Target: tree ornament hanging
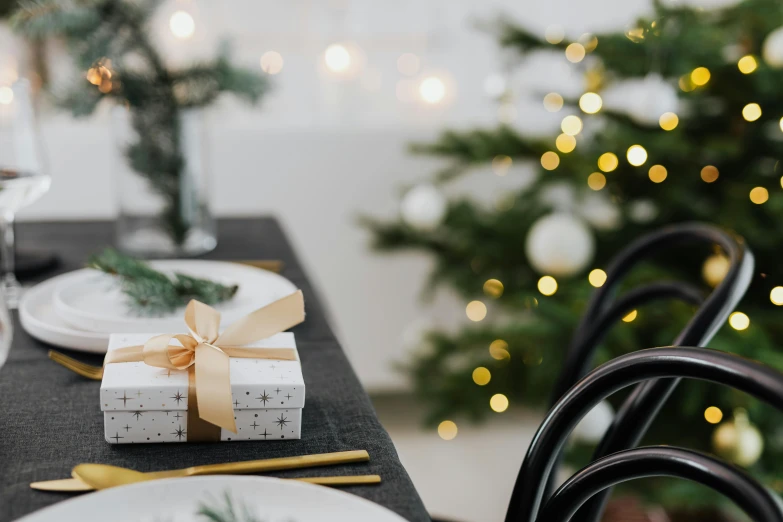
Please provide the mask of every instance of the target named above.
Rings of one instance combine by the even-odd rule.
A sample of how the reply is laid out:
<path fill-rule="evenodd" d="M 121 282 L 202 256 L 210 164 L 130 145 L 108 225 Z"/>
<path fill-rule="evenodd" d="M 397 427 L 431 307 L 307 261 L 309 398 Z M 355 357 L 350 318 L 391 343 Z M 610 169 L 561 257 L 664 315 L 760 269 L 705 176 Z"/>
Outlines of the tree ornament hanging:
<path fill-rule="evenodd" d="M 783 68 L 783 27 L 780 27 L 769 34 L 765 40 L 763 45 L 762 52 L 763 59 L 770 67 L 777 68 Z"/>
<path fill-rule="evenodd" d="M 702 269 L 702 275 L 704 279 L 710 286 L 715 287 L 723 280 L 728 272 L 730 265 L 729 259 L 724 254 L 714 254 L 707 258 L 704 263 Z"/>
<path fill-rule="evenodd" d="M 742 408 L 734 411 L 734 419 L 723 423 L 714 431 L 712 439 L 714 449 L 717 454 L 743 467 L 749 467 L 756 463 L 763 452 L 764 444 L 762 436 L 758 429 L 749 421 L 747 414 Z"/>
<path fill-rule="evenodd" d="M 614 411 L 611 405 L 608 401 L 602 401 L 595 406 L 577 425 L 572 432 L 574 439 L 581 442 L 592 444 L 599 442 L 608 428 L 612 424 L 614 417 Z"/>
<path fill-rule="evenodd" d="M 541 217 L 533 224 L 528 233 L 525 244 L 525 250 L 528 260 L 535 270 L 542 274 L 567 277 L 584 270 L 593 257 L 595 247 L 593 235 L 590 230 L 582 220 L 570 214 L 563 212 L 558 212 Z"/>
<path fill-rule="evenodd" d="M 401 201 L 400 212 L 403 221 L 412 227 L 425 231 L 434 229 L 441 223 L 447 208 L 447 204 L 446 200 L 439 190 L 430 184 L 422 184 L 414 187 L 407 192 Z"/>

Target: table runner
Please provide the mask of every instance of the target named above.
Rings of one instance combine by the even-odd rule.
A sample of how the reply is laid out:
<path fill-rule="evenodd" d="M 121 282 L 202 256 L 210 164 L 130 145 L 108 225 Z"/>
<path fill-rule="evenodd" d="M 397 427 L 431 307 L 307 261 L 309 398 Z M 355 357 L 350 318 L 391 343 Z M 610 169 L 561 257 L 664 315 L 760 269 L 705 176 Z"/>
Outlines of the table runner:
<path fill-rule="evenodd" d="M 13 344 L 8 362 L 0 371 L 0 521 L 12 520 L 73 495 L 32 491 L 29 482 L 68 477 L 72 466 L 81 462 L 100 462 L 148 471 L 214 463 L 358 449 L 367 449 L 371 457 L 369 464 L 297 470 L 273 473 L 281 477 L 348 474 L 381 474 L 384 482 L 378 486 L 358 486 L 343 489 L 391 509 L 412 522 L 430 520 L 410 479 L 400 462 L 390 438 L 379 422 L 367 395 L 361 386 L 329 326 L 325 311 L 276 220 L 271 218 L 219 220 L 219 246 L 205 258 L 214 259 L 280 259 L 286 264 L 282 274 L 304 291 L 307 315 L 305 323 L 294 328 L 307 386 L 307 400 L 303 419 L 302 440 L 279 442 L 243 442 L 239 443 L 110 445 L 103 440 L 103 420 L 98 401 L 98 383 L 81 378 L 47 359 L 48 346 L 29 337 L 16 320 Z M 63 261 L 60 272 L 79 268 L 89 254 L 112 242 L 112 224 L 108 222 L 23 223 L 18 230 L 18 248 L 44 246 L 57 252 Z M 102 357 L 62 350 L 70 355 L 99 365 Z"/>

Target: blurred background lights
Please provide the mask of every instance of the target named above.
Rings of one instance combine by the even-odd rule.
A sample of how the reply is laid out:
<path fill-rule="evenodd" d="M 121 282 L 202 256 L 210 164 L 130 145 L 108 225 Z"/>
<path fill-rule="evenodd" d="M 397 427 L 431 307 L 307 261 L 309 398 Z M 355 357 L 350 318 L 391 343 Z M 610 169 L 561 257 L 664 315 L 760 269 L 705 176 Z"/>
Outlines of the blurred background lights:
<path fill-rule="evenodd" d="M 450 420 L 444 420 L 439 424 L 438 429 L 438 434 L 442 439 L 447 441 L 452 440 L 457 436 L 458 430 L 456 423 Z"/>
<path fill-rule="evenodd" d="M 698 67 L 691 72 L 690 78 L 694 85 L 699 86 L 705 85 L 709 82 L 711 75 L 709 70 L 705 67 Z"/>
<path fill-rule="evenodd" d="M 696 86 L 693 82 L 690 75 L 687 74 L 679 78 L 678 84 L 681 90 L 685 92 L 690 92 L 694 90 Z"/>
<path fill-rule="evenodd" d="M 736 330 L 740 331 L 744 330 L 748 328 L 750 323 L 749 317 L 745 314 L 737 311 L 732 313 L 729 317 L 728 321 L 730 326 Z"/>
<path fill-rule="evenodd" d="M 560 110 L 563 106 L 564 101 L 562 96 L 560 94 L 552 92 L 553 93 L 549 93 L 544 97 L 543 102 L 545 109 L 549 112 L 556 112 Z"/>
<path fill-rule="evenodd" d="M 351 57 L 349 52 L 346 47 L 340 44 L 331 44 L 325 51 L 324 56 L 325 64 L 330 71 L 338 73 L 346 71 L 351 66 Z"/>
<path fill-rule="evenodd" d="M 476 385 L 483 386 L 489 383 L 491 379 L 491 373 L 487 368 L 483 367 L 476 367 L 472 373 L 472 379 Z"/>
<path fill-rule="evenodd" d="M 579 43 L 571 43 L 566 47 L 565 51 L 565 55 L 568 60 L 572 63 L 577 63 L 583 60 L 586 54 L 586 51 L 583 45 Z"/>
<path fill-rule="evenodd" d="M 490 356 L 497 360 L 502 360 L 510 358 L 510 354 L 508 350 L 508 344 L 505 340 L 497 339 L 490 343 L 489 350 Z"/>
<path fill-rule="evenodd" d="M 496 299 L 502 296 L 504 290 L 504 286 L 500 280 L 496 279 L 489 279 L 484 283 L 483 288 L 484 293 L 488 296 Z"/>
<path fill-rule="evenodd" d="M 706 408 L 704 412 L 704 417 L 707 422 L 711 424 L 716 424 L 720 423 L 723 417 L 723 414 L 719 407 L 711 406 Z"/>
<path fill-rule="evenodd" d="M 679 120 L 678 116 L 672 112 L 666 112 L 660 116 L 659 121 L 659 125 L 663 130 L 670 131 L 677 127 Z"/>
<path fill-rule="evenodd" d="M 646 162 L 647 158 L 647 151 L 640 145 L 632 145 L 627 151 L 627 159 L 630 164 L 634 166 L 640 166 Z"/>
<path fill-rule="evenodd" d="M 745 105 L 742 111 L 743 118 L 748 121 L 751 122 L 758 120 L 761 116 L 762 112 L 759 104 L 755 103 L 752 103 Z"/>
<path fill-rule="evenodd" d="M 412 76 L 418 73 L 420 68 L 420 60 L 418 56 L 412 53 L 402 53 L 397 59 L 397 68 L 400 73 L 407 76 Z"/>
<path fill-rule="evenodd" d="M 549 151 L 543 154 L 541 158 L 541 164 L 544 169 L 549 170 L 553 170 L 557 168 L 560 162 L 559 156 L 555 152 Z"/>
<path fill-rule="evenodd" d="M 440 102 L 444 99 L 446 92 L 446 88 L 444 83 L 439 77 L 431 76 L 422 80 L 419 86 L 419 93 L 422 99 L 427 103 L 432 104 L 436 104 Z"/>
<path fill-rule="evenodd" d="M 537 284 L 538 289 L 542 294 L 546 296 L 550 296 L 556 293 L 558 286 L 557 282 L 554 277 L 546 275 L 540 278 Z"/>
<path fill-rule="evenodd" d="M 7 105 L 13 101 L 14 95 L 13 91 L 10 87 L 6 86 L 0 86 L 0 104 Z"/>
<path fill-rule="evenodd" d="M 590 33 L 584 33 L 579 37 L 578 42 L 583 45 L 587 52 L 591 52 L 597 47 L 598 43 L 598 38 L 594 35 Z"/>
<path fill-rule="evenodd" d="M 755 187 L 750 191 L 749 196 L 750 200 L 755 204 L 762 204 L 766 202 L 769 198 L 769 194 L 767 189 L 763 187 Z"/>
<path fill-rule="evenodd" d="M 505 176 L 508 172 L 513 163 L 512 158 L 506 155 L 496 155 L 491 162 L 491 166 L 494 173 L 499 176 Z"/>
<path fill-rule="evenodd" d="M 754 56 L 750 55 L 746 55 L 739 59 L 738 64 L 737 64 L 740 71 L 744 74 L 749 74 L 753 72 L 757 69 L 758 64 Z"/>
<path fill-rule="evenodd" d="M 587 183 L 589 188 L 595 191 L 601 190 L 605 187 L 606 183 L 606 178 L 603 173 L 598 172 L 594 172 L 588 176 Z"/>
<path fill-rule="evenodd" d="M 602 286 L 605 282 L 607 278 L 607 274 L 603 270 L 599 269 L 593 269 L 588 276 L 588 281 L 592 286 L 597 288 Z"/>
<path fill-rule="evenodd" d="M 501 74 L 491 74 L 485 78 L 483 85 L 484 90 L 487 95 L 493 98 L 497 98 L 504 94 L 506 90 L 506 80 Z"/>
<path fill-rule="evenodd" d="M 711 183 L 717 180 L 719 176 L 719 172 L 717 168 L 711 165 L 706 165 L 708 166 L 703 167 L 700 174 L 702 180 L 707 183 Z"/>
<path fill-rule="evenodd" d="M 491 397 L 490 402 L 490 406 L 493 411 L 500 413 L 506 411 L 509 405 L 509 400 L 505 395 L 501 394 L 496 394 Z"/>
<path fill-rule="evenodd" d="M 589 114 L 595 114 L 601 109 L 602 105 L 602 98 L 598 94 L 591 92 L 587 92 L 582 95 L 579 100 L 579 105 L 582 111 Z"/>
<path fill-rule="evenodd" d="M 276 75 L 283 69 L 284 61 L 280 53 L 273 51 L 267 51 L 260 57 L 260 64 L 263 71 L 268 74 L 272 75 Z"/>
<path fill-rule="evenodd" d="M 778 286 L 773 288 L 770 292 L 770 299 L 772 303 L 778 306 L 783 306 L 783 286 Z"/>
<path fill-rule="evenodd" d="M 169 24 L 170 30 L 175 37 L 182 39 L 190 38 L 195 33 L 195 23 L 193 17 L 188 13 L 184 11 L 177 11 L 170 16 Z"/>
<path fill-rule="evenodd" d="M 545 38 L 548 43 L 553 44 L 557 44 L 561 42 L 565 37 L 565 33 L 563 27 L 559 25 L 551 25 L 546 28 L 545 33 Z"/>
<path fill-rule="evenodd" d="M 556 139 L 556 147 L 560 152 L 567 153 L 571 152 L 575 149 L 576 145 L 576 140 L 573 136 L 566 134 L 560 134 Z"/>
<path fill-rule="evenodd" d="M 487 310 L 486 306 L 482 301 L 475 300 L 468 303 L 466 307 L 466 314 L 468 318 L 472 321 L 477 322 L 483 320 L 487 314 Z"/>
<path fill-rule="evenodd" d="M 629 323 L 633 321 L 637 318 L 638 314 L 637 310 L 633 310 L 630 312 L 622 318 L 623 323 L 624 322 Z"/>
<path fill-rule="evenodd" d="M 561 129 L 565 134 L 573 136 L 578 134 L 582 130 L 583 126 L 582 121 L 578 116 L 572 115 L 564 117 L 561 123 Z"/>
<path fill-rule="evenodd" d="M 779 122 L 779 124 L 782 131 L 783 129 L 783 118 L 781 118 Z"/>
<path fill-rule="evenodd" d="M 619 163 L 617 156 L 610 152 L 608 152 L 601 155 L 598 160 L 598 166 L 601 171 L 606 172 L 610 172 L 616 169 Z"/>
<path fill-rule="evenodd" d="M 667 175 L 667 171 L 665 167 L 661 165 L 654 165 L 650 167 L 648 174 L 651 181 L 655 183 L 661 183 L 666 179 Z"/>

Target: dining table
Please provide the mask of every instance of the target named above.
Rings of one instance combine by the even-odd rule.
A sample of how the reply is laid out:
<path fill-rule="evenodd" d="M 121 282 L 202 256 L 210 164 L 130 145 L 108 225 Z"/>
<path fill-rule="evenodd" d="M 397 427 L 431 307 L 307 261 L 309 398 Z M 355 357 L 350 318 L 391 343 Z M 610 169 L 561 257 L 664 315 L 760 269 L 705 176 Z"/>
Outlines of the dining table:
<path fill-rule="evenodd" d="M 73 498 L 74 494 L 37 491 L 30 488 L 31 482 L 70 477 L 72 468 L 79 463 L 103 463 L 145 471 L 172 469 L 198 465 L 362 449 L 369 451 L 370 461 L 366 463 L 275 472 L 276 477 L 376 474 L 382 476 L 382 484 L 345 487 L 344 490 L 384 506 L 409 521 L 430 521 L 421 499 L 400 460 L 390 436 L 378 420 L 371 401 L 357 377 L 331 327 L 328 314 L 277 218 L 269 217 L 218 219 L 218 246 L 202 258 L 218 260 L 281 260 L 281 274 L 301 289 L 305 297 L 306 321 L 293 328 L 308 392 L 303 413 L 301 440 L 111 445 L 104 440 L 103 417 L 99 402 L 99 383 L 83 378 L 47 358 L 50 346 L 27 335 L 14 312 L 13 339 L 8 361 L 0 370 L 0 521 L 11 521 L 52 504 Z M 83 267 L 88 256 L 113 243 L 115 225 L 110 221 L 60 221 L 17 224 L 17 248 L 47 249 L 59 256 L 59 266 L 25 284 Z M 57 349 L 70 356 L 95 365 L 101 365 L 102 355 Z"/>

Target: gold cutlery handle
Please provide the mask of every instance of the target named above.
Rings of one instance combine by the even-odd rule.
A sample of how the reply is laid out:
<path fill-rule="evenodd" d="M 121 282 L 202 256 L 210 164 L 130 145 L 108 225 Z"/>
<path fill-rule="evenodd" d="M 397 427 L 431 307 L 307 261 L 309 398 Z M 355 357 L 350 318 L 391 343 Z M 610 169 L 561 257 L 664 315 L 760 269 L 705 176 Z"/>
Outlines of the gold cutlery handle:
<path fill-rule="evenodd" d="M 368 461 L 369 455 L 366 450 L 354 450 L 350 451 L 278 458 L 220 464 L 196 466 L 187 469 L 187 475 L 226 474 L 244 474 L 271 471 L 341 464 Z"/>
<path fill-rule="evenodd" d="M 380 475 L 361 475 L 357 476 L 341 476 L 319 477 L 310 477 L 294 478 L 293 480 L 314 484 L 328 486 L 344 486 L 370 484 L 377 484 L 381 482 L 381 478 Z"/>

